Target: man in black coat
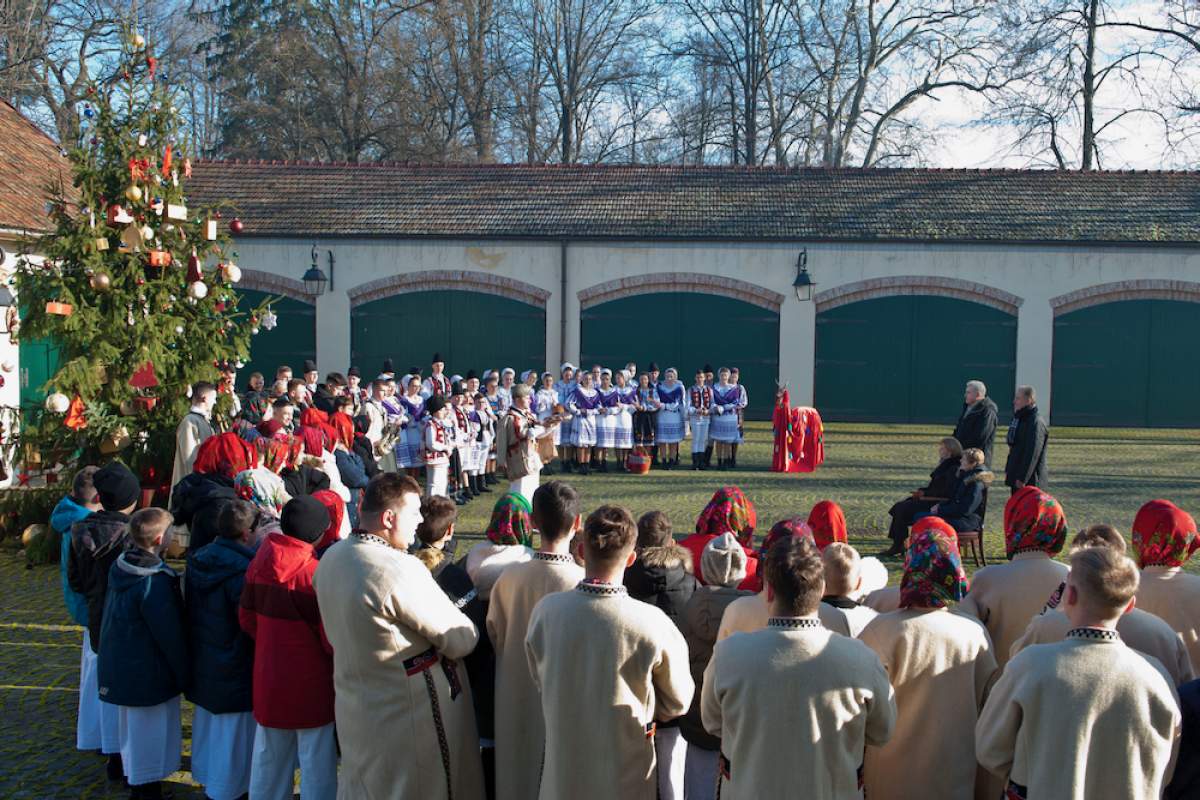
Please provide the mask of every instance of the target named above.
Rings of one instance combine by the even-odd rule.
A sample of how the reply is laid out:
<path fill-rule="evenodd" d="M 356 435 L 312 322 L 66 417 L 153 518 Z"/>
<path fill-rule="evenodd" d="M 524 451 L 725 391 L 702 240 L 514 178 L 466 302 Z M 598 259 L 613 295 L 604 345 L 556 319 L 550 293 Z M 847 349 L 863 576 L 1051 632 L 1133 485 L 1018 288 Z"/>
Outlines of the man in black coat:
<path fill-rule="evenodd" d="M 985 384 L 977 379 L 966 382 L 964 404 L 953 434 L 963 449 L 977 448 L 983 451 L 985 458 L 985 465 L 990 465 L 992 457 L 994 439 L 997 426 L 998 409 L 995 403 L 988 397 Z"/>
<path fill-rule="evenodd" d="M 1013 404 L 1014 414 L 1007 433 L 1007 442 L 1010 448 L 1005 470 L 1005 482 L 1011 489 L 1013 493 L 1027 485 L 1045 488 L 1047 479 L 1046 454 L 1048 442 L 1048 428 L 1036 405 L 1036 395 L 1032 386 L 1019 386 L 1016 391 Z"/>

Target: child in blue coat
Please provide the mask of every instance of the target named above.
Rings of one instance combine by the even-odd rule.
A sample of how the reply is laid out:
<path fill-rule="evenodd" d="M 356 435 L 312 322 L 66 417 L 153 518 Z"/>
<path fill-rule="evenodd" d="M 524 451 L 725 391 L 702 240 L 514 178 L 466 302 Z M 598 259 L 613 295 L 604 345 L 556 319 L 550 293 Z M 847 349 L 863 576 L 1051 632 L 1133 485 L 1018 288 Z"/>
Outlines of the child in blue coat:
<path fill-rule="evenodd" d="M 111 567 L 103 613 L 99 659 L 99 692 L 101 701 L 116 706 L 119 714 L 121 756 L 126 778 L 131 787 L 131 798 L 161 798 L 161 781 L 181 767 L 180 696 L 189 683 L 190 670 L 179 576 L 160 559 L 172 514 L 160 508 L 147 508 L 134 513 L 129 522 L 130 548 L 120 555 Z"/>

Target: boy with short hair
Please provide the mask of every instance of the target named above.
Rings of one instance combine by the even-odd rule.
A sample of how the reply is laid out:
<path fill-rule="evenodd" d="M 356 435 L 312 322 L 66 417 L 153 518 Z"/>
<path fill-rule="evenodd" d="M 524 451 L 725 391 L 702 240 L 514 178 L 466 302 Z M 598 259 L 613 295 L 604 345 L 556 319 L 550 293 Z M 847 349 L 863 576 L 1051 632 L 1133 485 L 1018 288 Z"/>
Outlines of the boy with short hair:
<path fill-rule="evenodd" d="M 628 509 L 605 504 L 590 514 L 584 527 L 585 579 L 573 590 L 546 595 L 534 608 L 525 642 L 532 679 L 541 694 L 546 744 L 539 797 L 545 800 L 570 797 L 574 800 L 610 800 L 654 800 L 658 792 L 653 738 L 657 723 L 681 716 L 689 705 L 694 687 L 689 668 L 687 644 L 676 627 L 661 609 L 629 598 L 622 584 L 624 570 L 633 563 L 637 528 Z M 604 748 L 605 758 L 597 758 L 597 747 Z"/>
<path fill-rule="evenodd" d="M 533 609 L 544 596 L 574 588 L 584 576 L 584 570 L 576 564 L 570 553 L 571 541 L 581 525 L 578 491 L 564 481 L 550 481 L 538 487 L 533 496 L 532 521 L 540 533 L 540 546 L 531 561 L 512 565 L 504 569 L 491 590 L 487 621 L 487 632 L 496 652 L 495 712 L 496 800 L 521 800 L 537 797 L 545 735 L 540 699 L 526 655 L 525 639 Z"/>
<path fill-rule="evenodd" d="M 700 705 L 705 728 L 720 738 L 723 756 L 719 797 L 737 799 L 794 797 L 800 785 L 806 798 L 840 800 L 859 796 L 862 759 L 865 745 L 883 745 L 890 739 L 896 716 L 896 706 L 886 672 L 875 654 L 861 642 L 829 632 L 816 616 L 824 590 L 824 567 L 818 550 L 802 538 L 789 537 L 774 545 L 766 557 L 766 579 L 770 594 L 771 616 L 765 629 L 735 635 L 717 644 L 704 676 Z"/>
<path fill-rule="evenodd" d="M 193 667 L 193 681 L 186 697 L 195 704 L 192 743 L 191 771 L 195 781 L 205 786 L 206 796 L 212 800 L 234 800 L 248 793 L 255 732 L 251 689 L 254 643 L 239 627 L 238 609 L 247 569 L 255 553 L 258 511 L 253 503 L 237 498 L 223 508 L 218 519 L 218 537 L 191 555 L 184 576 L 190 647 Z"/>
<path fill-rule="evenodd" d="M 1062 606 L 1073 626 L 1065 641 L 1026 648 L 1011 659 L 990 694 L 976 726 L 976 751 L 980 765 L 998 775 L 1007 775 L 1009 798 L 1159 798 L 1177 745 L 1181 718 L 1177 695 L 1161 665 L 1129 649 L 1115 629 L 1117 620 L 1131 605 L 1138 586 L 1138 570 L 1130 559 L 1110 548 L 1089 547 L 1073 553 Z"/>
<path fill-rule="evenodd" d="M 331 523 L 327 509 L 317 498 L 305 495 L 291 499 L 283 508 L 280 521 L 281 532 L 269 532 L 247 569 L 240 600 L 239 621 L 243 630 L 255 640 L 252 692 L 253 715 L 257 723 L 251 767 L 250 794 L 257 800 L 291 800 L 294 770 L 298 760 L 301 772 L 301 795 L 307 800 L 332 800 L 337 787 L 332 648 L 326 638 L 312 581 L 318 564 L 313 544 L 321 538 Z"/>
<path fill-rule="evenodd" d="M 833 542 L 821 553 L 823 563 L 826 593 L 821 602 L 835 609 L 845 617 L 850 637 L 855 638 L 878 615 L 875 611 L 853 599 L 860 590 L 862 583 L 861 557 L 857 550 L 845 543 Z"/>
<path fill-rule="evenodd" d="M 425 497 L 448 496 L 448 479 L 450 460 L 450 454 L 454 449 L 451 432 L 454 428 L 448 421 L 451 411 L 444 396 L 440 395 L 431 396 L 425 405 L 429 415 L 422 423 L 423 427 L 422 439 L 426 469 Z"/>
<path fill-rule="evenodd" d="M 129 522 L 130 548 L 120 555 L 111 567 L 103 616 L 100 652 L 98 662 L 100 701 L 117 707 L 123 768 L 133 798 L 162 798 L 161 781 L 179 769 L 181 761 L 180 695 L 189 683 L 190 673 L 184 617 L 178 574 L 164 563 L 159 554 L 166 548 L 166 533 L 173 520 L 169 512 L 159 508 L 144 508 L 133 515 Z"/>

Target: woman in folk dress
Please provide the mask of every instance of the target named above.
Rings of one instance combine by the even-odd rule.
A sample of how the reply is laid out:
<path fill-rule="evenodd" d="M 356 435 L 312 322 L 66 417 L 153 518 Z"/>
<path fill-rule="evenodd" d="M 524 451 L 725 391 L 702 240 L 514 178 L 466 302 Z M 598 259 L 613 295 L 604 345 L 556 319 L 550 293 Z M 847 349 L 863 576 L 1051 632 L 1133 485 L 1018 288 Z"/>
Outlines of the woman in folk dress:
<path fill-rule="evenodd" d="M 419 376 L 406 375 L 402 382 L 405 394 L 398 398 L 385 397 L 383 403 L 388 422 L 399 422 L 402 430 L 402 435 L 395 448 L 396 465 L 415 477 L 424 472 L 425 462 L 422 452 L 424 446 L 421 421 L 426 412 L 426 400 L 422 394 L 422 385 Z M 393 419 L 392 403 L 399 414 Z"/>
<path fill-rule="evenodd" d="M 633 445 L 633 416 L 638 404 L 638 391 L 636 387 L 629 385 L 629 372 L 622 370 L 615 374 L 616 385 L 615 390 L 616 402 L 615 426 L 613 444 L 620 464 L 623 469 L 629 453 Z"/>
<path fill-rule="evenodd" d="M 562 424 L 559 436 L 561 447 L 561 456 L 564 472 L 571 472 L 575 455 L 575 427 L 576 421 L 573 417 Z M 561 378 L 553 385 L 558 394 L 558 403 L 566 409 L 577 385 L 574 378 L 575 374 L 575 367 L 569 362 L 564 362 L 560 369 Z"/>
<path fill-rule="evenodd" d="M 682 385 L 677 379 L 677 370 L 673 367 L 669 367 L 664 374 L 664 380 L 657 388 L 657 397 L 661 405 L 657 415 L 656 426 L 656 438 L 660 448 L 659 458 L 668 470 L 679 464 L 679 443 L 684 439 L 684 390 Z"/>
<path fill-rule="evenodd" d="M 648 448 L 655 444 L 655 416 L 660 405 L 648 373 L 643 373 L 638 376 L 637 397 L 637 405 L 633 418 L 633 434 L 635 446 Z"/>
<path fill-rule="evenodd" d="M 597 444 L 593 451 L 593 462 L 599 460 L 599 470 L 607 473 L 607 459 L 608 451 L 615 449 L 615 440 L 618 410 L 618 401 L 615 387 L 612 382 L 612 370 L 604 369 L 601 374 L 601 382 L 598 390 L 601 398 L 601 405 L 600 414 L 597 420 Z"/>
<path fill-rule="evenodd" d="M 741 386 L 729 383 L 730 369 L 721 366 L 718 373 L 718 384 L 713 388 L 710 418 L 709 436 L 716 444 L 719 469 L 723 470 L 731 466 L 733 445 L 740 441 L 739 425 L 737 409 L 742 395 Z"/>
<path fill-rule="evenodd" d="M 707 469 L 706 458 L 709 446 L 710 411 L 712 403 L 712 388 L 706 384 L 705 370 L 701 369 L 696 372 L 695 382 L 688 392 L 687 411 L 692 436 L 691 447 L 692 470 Z"/>
<path fill-rule="evenodd" d="M 567 406 L 568 410 L 575 418 L 574 433 L 574 443 L 576 450 L 576 462 L 582 474 L 589 474 L 591 451 L 596 444 L 597 422 L 601 409 L 601 397 L 599 392 L 592 387 L 592 377 L 590 373 L 581 373 L 579 385 L 575 389 Z"/>
<path fill-rule="evenodd" d="M 544 424 L 547 419 L 555 413 L 556 408 L 561 406 L 558 392 L 555 386 L 553 374 L 547 371 L 541 374 L 541 387 L 536 392 L 534 397 L 535 403 L 535 413 L 540 423 Z M 561 437 L 560 426 L 555 426 L 551 435 L 551 440 L 556 449 L 560 445 Z M 542 474 L 553 474 L 552 470 L 544 468 Z"/>
<path fill-rule="evenodd" d="M 748 405 L 748 395 L 744 385 L 740 384 L 740 372 L 737 366 L 730 368 L 730 384 L 738 387 L 739 391 L 736 412 L 738 424 L 738 440 L 732 444 L 729 467 L 737 468 L 737 457 L 739 445 L 744 442 L 744 424 L 745 410 Z"/>

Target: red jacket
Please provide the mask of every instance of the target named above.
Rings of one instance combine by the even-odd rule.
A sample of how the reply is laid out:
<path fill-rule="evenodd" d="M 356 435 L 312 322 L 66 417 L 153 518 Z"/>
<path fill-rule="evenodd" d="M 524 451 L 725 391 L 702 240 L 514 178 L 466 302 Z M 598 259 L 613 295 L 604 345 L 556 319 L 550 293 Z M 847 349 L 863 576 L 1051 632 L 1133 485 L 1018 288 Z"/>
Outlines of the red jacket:
<path fill-rule="evenodd" d="M 706 545 L 717 536 L 713 534 L 704 534 L 694 533 L 678 543 L 691 551 L 695 576 L 701 584 L 705 584 L 702 573 L 701 562 L 702 553 Z M 746 576 L 737 588 L 757 593 L 762 587 L 761 581 L 757 571 L 759 556 L 753 549 L 742 545 L 747 557 Z"/>
<path fill-rule="evenodd" d="M 266 536 L 247 570 L 239 611 L 239 621 L 244 631 L 255 640 L 253 679 L 253 714 L 257 722 L 266 727 L 289 729 L 315 728 L 334 722 L 334 698 L 332 648 L 324 634 L 312 579 L 318 564 L 313 545 L 274 531 Z"/>

